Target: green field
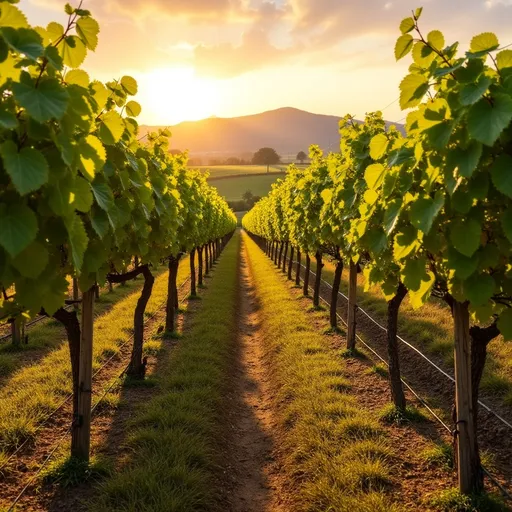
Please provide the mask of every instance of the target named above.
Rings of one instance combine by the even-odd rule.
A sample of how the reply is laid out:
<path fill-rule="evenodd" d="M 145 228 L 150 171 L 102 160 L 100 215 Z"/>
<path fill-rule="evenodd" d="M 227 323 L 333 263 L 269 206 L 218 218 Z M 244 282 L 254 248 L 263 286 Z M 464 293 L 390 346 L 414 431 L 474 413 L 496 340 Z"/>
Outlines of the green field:
<path fill-rule="evenodd" d="M 217 188 L 220 194 L 225 197 L 227 201 L 232 201 L 241 200 L 243 195 L 247 191 L 251 191 L 254 196 L 264 196 L 270 191 L 271 185 L 280 177 L 285 176 L 277 173 L 273 173 L 268 175 L 264 175 L 243 177 L 236 177 L 219 180 L 214 180 L 210 182 L 211 185 Z"/>
<path fill-rule="evenodd" d="M 225 165 L 223 166 L 199 166 L 194 168 L 204 172 L 209 172 L 211 177 L 216 177 L 233 176 L 247 174 L 253 174 L 266 173 L 267 169 L 266 165 Z M 288 165 L 273 165 L 269 167 L 269 173 L 275 173 L 284 172 Z"/>

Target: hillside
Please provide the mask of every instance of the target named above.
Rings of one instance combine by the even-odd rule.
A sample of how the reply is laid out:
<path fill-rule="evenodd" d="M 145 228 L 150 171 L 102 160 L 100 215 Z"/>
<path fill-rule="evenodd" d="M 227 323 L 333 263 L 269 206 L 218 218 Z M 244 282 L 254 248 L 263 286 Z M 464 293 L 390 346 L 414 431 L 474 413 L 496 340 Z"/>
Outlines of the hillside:
<path fill-rule="evenodd" d="M 341 117 L 330 115 L 315 114 L 294 108 L 287 107 L 252 115 L 230 118 L 210 118 L 198 121 L 183 122 L 172 127 L 171 147 L 178 149 L 189 149 L 192 156 L 216 155 L 221 156 L 242 156 L 252 153 L 261 147 L 268 146 L 274 147 L 281 156 L 296 155 L 299 150 L 306 151 L 311 144 L 317 144 L 325 150 L 336 150 L 339 146 L 338 124 Z M 159 127 L 140 126 L 142 135 Z"/>

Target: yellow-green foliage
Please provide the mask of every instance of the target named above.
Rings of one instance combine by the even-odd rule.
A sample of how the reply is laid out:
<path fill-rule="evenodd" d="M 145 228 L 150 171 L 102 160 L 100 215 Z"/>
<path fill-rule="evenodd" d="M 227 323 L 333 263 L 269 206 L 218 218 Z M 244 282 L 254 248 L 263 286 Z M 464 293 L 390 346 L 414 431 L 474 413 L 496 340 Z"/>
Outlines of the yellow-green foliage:
<path fill-rule="evenodd" d="M 263 337 L 279 411 L 278 420 L 283 431 L 282 450 L 286 455 L 285 470 L 287 478 L 294 480 L 295 511 L 390 512 L 401 510 L 384 491 L 390 480 L 389 451 L 385 445 L 382 429 L 377 420 L 359 406 L 356 400 L 347 390 L 349 384 L 344 377 L 344 362 L 337 352 L 330 348 L 328 339 L 317 331 L 308 320 L 307 315 L 293 297 L 282 279 L 254 242 L 244 235 L 244 240 L 248 247 L 250 263 L 261 308 Z"/>
<path fill-rule="evenodd" d="M 38 339 L 41 345 L 45 339 L 52 345 L 51 335 L 58 337 L 59 342 L 39 360 L 21 369 L 4 381 L 0 393 L 0 450 L 10 451 L 30 436 L 35 434 L 38 424 L 70 393 L 72 389 L 69 350 L 63 334 L 65 329 L 55 322 L 36 327 L 31 332 L 31 339 Z M 132 293 L 113 304 L 107 312 L 97 317 L 95 324 L 93 348 L 94 352 L 93 369 L 97 369 L 105 359 L 119 351 L 119 346 L 129 338 L 133 330 L 133 315 L 143 282 L 139 278 L 136 287 L 131 287 Z M 167 274 L 162 267 L 156 278 L 152 295 L 146 309 L 147 314 L 153 314 L 167 297 Z M 185 280 L 188 274 L 188 258 L 180 266 L 178 278 L 179 284 Z M 122 294 L 123 287 L 118 287 Z"/>
<path fill-rule="evenodd" d="M 190 326 L 173 350 L 166 366 L 162 370 L 156 395 L 133 421 L 128 433 L 128 444 L 132 454 L 129 462 L 102 485 L 99 497 L 92 509 L 98 512 L 190 512 L 210 510 L 217 505 L 219 488 L 214 477 L 217 467 L 218 432 L 222 411 L 223 399 L 236 329 L 237 276 L 240 234 L 235 234 L 223 253 L 208 284 L 208 289 L 196 312 L 188 320 Z"/>

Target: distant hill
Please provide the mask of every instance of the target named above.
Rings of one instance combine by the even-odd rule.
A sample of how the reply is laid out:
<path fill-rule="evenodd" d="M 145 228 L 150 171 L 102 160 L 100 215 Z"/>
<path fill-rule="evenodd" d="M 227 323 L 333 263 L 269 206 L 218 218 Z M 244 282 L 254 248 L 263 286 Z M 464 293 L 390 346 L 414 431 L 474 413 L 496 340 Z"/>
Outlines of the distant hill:
<path fill-rule="evenodd" d="M 294 108 L 287 107 L 252 115 L 230 118 L 220 118 L 214 117 L 198 121 L 183 122 L 172 127 L 171 148 L 190 151 L 191 156 L 246 156 L 265 146 L 273 147 L 282 156 L 295 155 L 301 150 L 306 152 L 311 144 L 316 144 L 326 151 L 337 151 L 339 147 L 338 125 L 340 117 L 329 115 L 314 114 Z M 141 135 L 159 127 L 140 126 Z"/>

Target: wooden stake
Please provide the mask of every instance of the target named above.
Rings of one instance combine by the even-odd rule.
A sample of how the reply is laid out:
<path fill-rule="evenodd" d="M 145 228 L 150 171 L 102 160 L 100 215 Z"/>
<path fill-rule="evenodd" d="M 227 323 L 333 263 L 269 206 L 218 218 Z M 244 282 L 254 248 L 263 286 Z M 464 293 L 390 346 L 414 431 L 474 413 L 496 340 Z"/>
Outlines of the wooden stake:
<path fill-rule="evenodd" d="M 79 431 L 77 437 L 78 442 L 77 451 L 77 457 L 89 462 L 90 448 L 91 403 L 92 370 L 93 348 L 93 332 L 94 308 L 95 286 L 83 293 L 82 300 L 81 329 L 80 354 L 79 377 L 78 404 L 78 417 L 74 419 L 79 424 Z"/>
<path fill-rule="evenodd" d="M 474 490 L 475 474 L 477 467 L 474 438 L 475 434 L 474 429 L 472 402 L 471 367 L 471 359 L 469 325 L 469 317 L 468 302 L 453 301 L 453 306 L 455 354 L 456 406 L 456 424 L 457 440 L 456 444 L 457 454 L 457 467 L 460 493 L 469 494 Z"/>
<path fill-rule="evenodd" d="M 350 259 L 349 276 L 348 303 L 348 312 L 347 323 L 348 327 L 347 338 L 347 349 L 352 350 L 355 348 L 356 340 L 356 321 L 357 299 L 357 265 Z"/>
<path fill-rule="evenodd" d="M 78 301 L 79 299 L 79 295 L 78 282 L 77 278 L 73 278 L 72 280 L 73 292 L 73 301 Z M 75 310 L 78 310 L 78 302 L 75 302 L 73 306 Z"/>

